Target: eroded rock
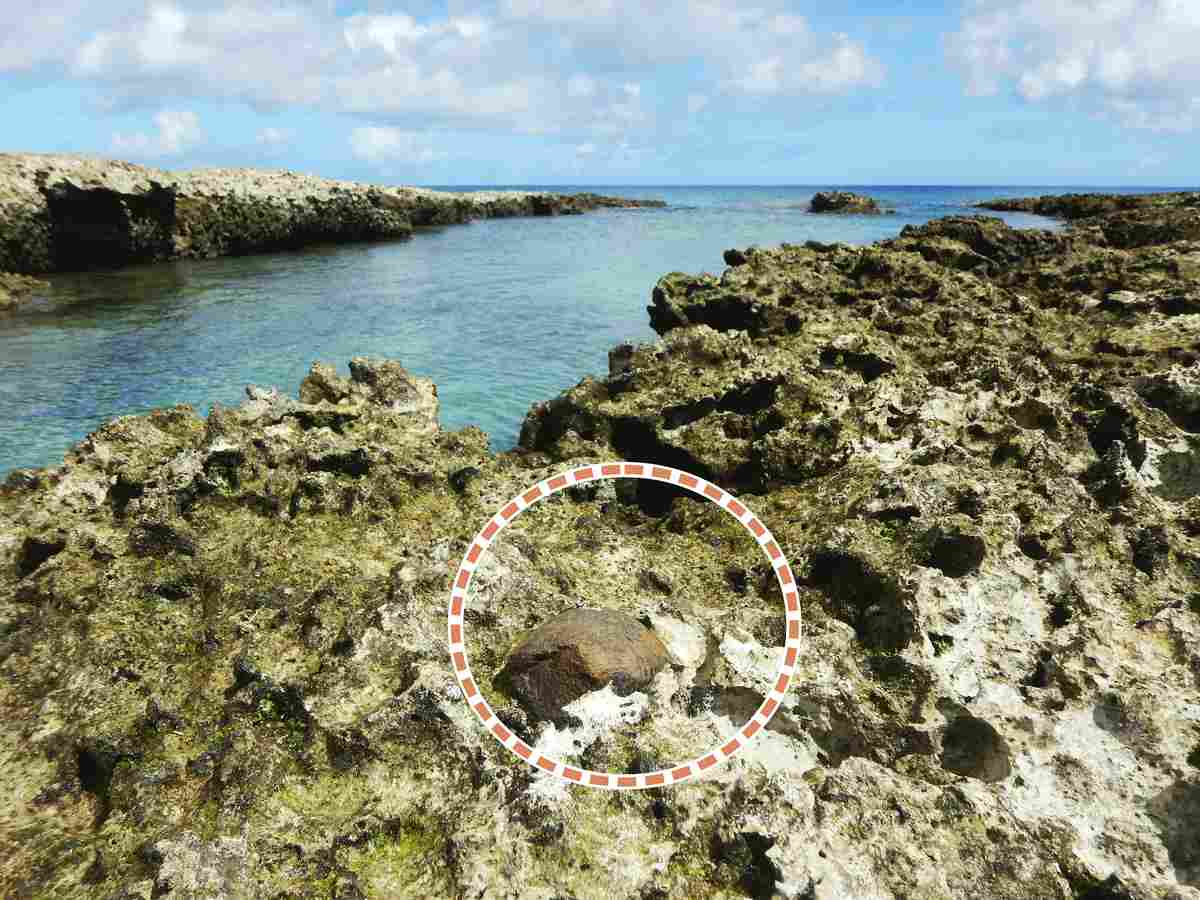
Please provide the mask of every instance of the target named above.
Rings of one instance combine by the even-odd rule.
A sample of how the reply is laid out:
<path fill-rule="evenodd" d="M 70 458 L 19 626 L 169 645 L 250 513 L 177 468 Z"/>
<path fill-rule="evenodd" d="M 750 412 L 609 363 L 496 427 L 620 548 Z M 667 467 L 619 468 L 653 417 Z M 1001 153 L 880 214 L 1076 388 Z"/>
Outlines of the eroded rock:
<path fill-rule="evenodd" d="M 863 195 L 842 191 L 832 191 L 830 192 L 819 192 L 814 195 L 810 204 L 810 211 L 814 213 L 838 213 L 877 214 L 881 212 L 875 199 Z"/>
<path fill-rule="evenodd" d="M 556 719 L 562 717 L 562 708 L 587 692 L 612 684 L 615 694 L 624 695 L 644 687 L 667 662 L 667 649 L 653 632 L 629 616 L 610 610 L 578 608 L 566 611 L 535 628 L 509 655 L 499 676 L 501 681 L 530 711 L 544 719 Z"/>

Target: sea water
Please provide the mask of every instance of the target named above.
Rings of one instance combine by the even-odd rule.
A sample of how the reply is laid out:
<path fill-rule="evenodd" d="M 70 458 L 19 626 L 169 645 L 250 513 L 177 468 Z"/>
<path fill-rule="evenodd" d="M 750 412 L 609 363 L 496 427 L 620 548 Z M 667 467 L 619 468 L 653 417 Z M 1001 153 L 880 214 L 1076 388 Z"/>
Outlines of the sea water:
<path fill-rule="evenodd" d="M 205 415 L 213 403 L 238 404 L 247 385 L 276 386 L 293 396 L 313 361 L 333 362 L 344 373 L 351 356 L 389 357 L 438 384 L 442 426 L 452 429 L 474 423 L 490 434 L 493 450 L 511 448 L 530 404 L 550 398 L 588 374 L 606 372 L 608 348 L 623 341 L 652 341 L 646 309 L 655 280 L 670 271 L 721 273 L 723 249 L 818 241 L 863 244 L 897 235 L 903 226 L 950 214 L 980 213 L 970 204 L 996 196 L 1027 196 L 1056 191 L 1037 187 L 917 187 L 855 188 L 897 212 L 883 216 L 818 216 L 806 212 L 815 187 L 569 187 L 553 188 L 665 200 L 667 208 L 595 211 L 581 216 L 487 220 L 418 233 L 409 241 L 319 247 L 295 252 L 138 266 L 114 271 L 55 274 L 51 289 L 14 313 L 0 314 L 0 478 L 13 468 L 58 465 L 68 448 L 111 417 L 186 402 Z M 1014 226 L 1059 227 L 1048 219 L 1005 213 Z"/>

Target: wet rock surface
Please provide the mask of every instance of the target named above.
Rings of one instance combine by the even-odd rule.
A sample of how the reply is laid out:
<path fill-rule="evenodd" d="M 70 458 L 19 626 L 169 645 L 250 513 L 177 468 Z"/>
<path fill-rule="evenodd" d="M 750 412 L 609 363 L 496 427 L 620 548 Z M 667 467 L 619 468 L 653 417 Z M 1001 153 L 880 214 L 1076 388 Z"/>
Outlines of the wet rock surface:
<path fill-rule="evenodd" d="M 607 371 L 530 410 L 516 452 L 492 454 L 482 431 L 439 429 L 434 385 L 382 360 L 313 368 L 298 396 L 253 387 L 242 405 L 200 417 L 184 406 L 112 421 L 80 443 L 59 467 L 12 473 L 0 489 L 0 875 L 3 896 L 724 897 L 1200 898 L 1200 446 L 1196 446 L 1200 348 L 1200 253 L 1183 196 L 1120 202 L 1061 231 L 1019 231 L 987 216 L 939 220 L 870 247 L 818 244 L 737 250 L 720 276 L 667 273 L 653 289 L 649 313 L 660 340 L 615 348 Z M 453 571 L 477 530 L 508 499 L 568 466 L 622 457 L 683 467 L 739 495 L 770 527 L 795 569 L 805 629 L 794 684 L 772 722 L 739 759 L 669 791 L 618 795 L 565 787 L 502 750 L 463 704 L 446 658 L 445 607 Z M 759 549 L 726 513 L 660 484 L 603 482 L 548 497 L 515 520 L 478 564 L 465 617 L 471 670 L 502 722 L 537 749 L 573 764 L 626 773 L 680 761 L 727 740 L 770 690 L 785 636 L 781 596 Z M 496 678 L 520 641 L 577 605 L 623 615 L 661 643 L 668 663 L 625 697 L 608 684 L 566 703 L 557 722 L 530 713 Z"/>
<path fill-rule="evenodd" d="M 176 173 L 122 162 L 61 155 L 0 153 L 0 272 L 31 274 L 116 267 L 135 263 L 178 258 L 205 258 L 298 248 L 313 243 L 409 238 L 415 228 L 459 224 L 478 218 L 575 214 L 595 209 L 666 205 L 661 201 L 624 199 L 587 193 L 565 195 L 546 192 L 484 191 L 462 194 L 344 182 L 291 172 L 247 169 L 210 169 Z"/>

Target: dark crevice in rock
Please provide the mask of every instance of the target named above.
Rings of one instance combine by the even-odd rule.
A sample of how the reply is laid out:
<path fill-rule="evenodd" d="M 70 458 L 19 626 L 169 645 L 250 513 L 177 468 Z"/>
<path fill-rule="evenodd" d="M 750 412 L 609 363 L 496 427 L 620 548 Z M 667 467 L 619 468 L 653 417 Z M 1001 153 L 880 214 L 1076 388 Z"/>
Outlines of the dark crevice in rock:
<path fill-rule="evenodd" d="M 57 535 L 53 537 L 30 536 L 23 541 L 16 562 L 18 578 L 23 578 L 33 573 L 48 560 L 64 550 L 67 544 L 65 535 Z"/>
<path fill-rule="evenodd" d="M 960 578 L 977 572 L 986 554 L 986 545 L 982 538 L 975 535 L 943 531 L 941 528 L 933 528 L 926 538 L 928 549 L 926 565 L 941 570 L 947 577 Z"/>
<path fill-rule="evenodd" d="M 1124 886 L 1116 873 L 1111 874 L 1103 881 L 1087 875 L 1068 873 L 1066 877 L 1071 890 L 1074 900 L 1136 900 L 1135 896 Z"/>
<path fill-rule="evenodd" d="M 118 474 L 116 481 L 109 487 L 108 500 L 112 507 L 114 515 L 118 519 L 123 517 L 128 504 L 133 500 L 142 497 L 144 493 L 144 484 L 130 481 L 122 474 Z"/>
<path fill-rule="evenodd" d="M 448 481 L 451 487 L 458 493 L 464 493 L 470 481 L 481 474 L 480 470 L 473 466 L 466 466 L 451 473 L 448 477 Z"/>
<path fill-rule="evenodd" d="M 1016 423 L 1020 427 L 1027 430 L 1039 430 L 1051 436 L 1058 434 L 1058 423 L 1052 409 L 1042 401 L 1032 398 L 1027 398 L 1022 402 L 1007 409 L 1007 413 Z"/>
<path fill-rule="evenodd" d="M 197 547 L 195 539 L 181 528 L 165 522 L 147 521 L 138 524 L 130 533 L 129 544 L 132 551 L 138 556 L 160 558 L 172 553 L 191 556 L 196 554 Z"/>
<path fill-rule="evenodd" d="M 917 636 L 916 621 L 898 585 L 874 570 L 858 557 L 840 550 L 823 550 L 811 557 L 808 583 L 821 591 L 829 598 L 833 615 L 854 627 L 858 639 L 868 648 L 886 651 L 896 651 L 908 646 Z"/>
<path fill-rule="evenodd" d="M 121 760 L 133 758 L 128 754 L 121 753 L 109 747 L 89 741 L 78 744 L 75 749 L 75 760 L 80 787 L 95 798 L 95 815 L 93 825 L 98 830 L 108 818 L 112 810 L 111 787 L 115 768 Z"/>
<path fill-rule="evenodd" d="M 1189 433 L 1200 433 L 1200 407 L 1193 403 L 1182 401 L 1179 389 L 1166 380 L 1147 379 L 1137 386 L 1139 395 L 1148 406 L 1163 411 L 1178 428 Z"/>
<path fill-rule="evenodd" d="M 205 461 L 203 467 L 205 474 L 211 479 L 218 479 L 224 482 L 232 489 L 237 489 L 240 485 L 240 468 L 245 462 L 245 452 L 239 448 L 228 448 L 211 453 Z"/>
<path fill-rule="evenodd" d="M 954 640 L 953 636 L 930 632 L 928 634 L 933 650 L 935 656 L 939 656 L 953 648 Z"/>
<path fill-rule="evenodd" d="M 1041 650 L 1033 670 L 1021 683 L 1026 686 L 1042 689 L 1048 688 L 1051 683 L 1051 669 L 1053 656 L 1050 650 Z"/>
<path fill-rule="evenodd" d="M 895 369 L 895 365 L 873 353 L 862 353 L 837 349 L 830 347 L 821 350 L 819 356 L 821 366 L 828 368 L 843 367 L 856 372 L 861 375 L 864 383 L 869 383 L 889 373 Z"/>
<path fill-rule="evenodd" d="M 944 769 L 953 773 L 990 782 L 1003 781 L 1011 773 L 1011 754 L 1006 741 L 991 724 L 981 719 L 970 716 L 962 716 L 950 722 L 943 736 L 941 764 Z"/>
<path fill-rule="evenodd" d="M 1137 419 L 1130 411 L 1117 404 L 1109 404 L 1100 416 L 1094 420 L 1088 431 L 1089 442 L 1098 456 L 1102 458 L 1114 443 L 1119 441 L 1124 445 L 1126 453 L 1135 470 L 1140 470 L 1148 452 L 1145 442 L 1140 439 Z"/>
<path fill-rule="evenodd" d="M 313 719 L 305 704 L 302 688 L 293 684 L 278 684 L 260 672 L 244 657 L 238 657 L 233 664 L 234 683 L 225 693 L 226 698 L 233 698 L 247 688 L 251 688 L 248 699 L 249 707 L 258 711 L 264 719 L 292 723 L 304 729 L 306 739 L 314 724 Z"/>
<path fill-rule="evenodd" d="M 371 459 L 363 448 L 356 448 L 349 451 L 337 453 L 330 453 L 307 460 L 306 467 L 309 472 L 324 471 L 356 477 L 361 477 L 369 473 L 371 466 Z"/>
<path fill-rule="evenodd" d="M 291 411 L 281 416 L 281 421 L 285 419 L 293 419 L 304 431 L 327 427 L 339 435 L 343 435 L 348 427 L 352 425 L 361 415 L 357 412 L 346 412 L 334 410 L 317 409 Z"/>
<path fill-rule="evenodd" d="M 152 182 L 150 190 L 134 193 L 123 193 L 104 187 L 81 188 L 66 181 L 42 190 L 49 212 L 54 264 L 59 271 L 77 271 L 117 267 L 134 263 L 165 259 L 173 255 L 176 214 L 176 191 Z"/>
<path fill-rule="evenodd" d="M 738 883 L 747 894 L 756 900 L 768 900 L 775 895 L 775 884 L 783 878 L 782 871 L 775 862 L 768 857 L 767 852 L 777 843 L 773 837 L 754 832 L 739 832 L 728 840 L 722 840 L 718 834 L 714 835 L 711 857 L 717 863 L 729 866 L 736 872 Z"/>
<path fill-rule="evenodd" d="M 1018 538 L 1017 545 L 1021 552 L 1028 558 L 1039 561 L 1047 559 L 1049 555 L 1049 551 L 1044 544 L 1040 536 L 1032 534 L 1023 534 Z"/>
<path fill-rule="evenodd" d="M 1049 600 L 1050 609 L 1047 619 L 1052 630 L 1056 630 L 1065 626 L 1071 622 L 1075 613 L 1075 605 L 1068 596 L 1056 595 Z"/>
<path fill-rule="evenodd" d="M 612 444 L 623 459 L 677 468 L 708 480 L 712 480 L 711 470 L 686 451 L 666 444 L 660 440 L 653 426 L 637 418 L 626 417 L 614 420 L 612 427 Z M 673 501 L 679 497 L 694 498 L 692 494 L 679 486 L 639 478 L 636 482 L 635 496 L 638 507 L 647 515 L 660 517 L 669 513 Z"/>
<path fill-rule="evenodd" d="M 778 377 L 753 382 L 733 388 L 719 398 L 712 397 L 666 408 L 663 412 L 664 426 L 670 429 L 692 423 L 718 410 L 746 415 L 752 415 L 767 409 L 774 404 L 777 389 L 784 379 Z"/>
<path fill-rule="evenodd" d="M 655 288 L 652 295 L 653 304 L 647 307 L 651 327 L 661 335 L 675 328 L 690 324 L 705 324 L 719 331 L 745 330 L 753 337 L 760 335 L 767 326 L 767 316 L 764 307 L 752 298 L 733 294 L 726 294 L 709 297 L 702 302 L 685 303 L 682 310 L 677 309 L 660 285 Z"/>
<path fill-rule="evenodd" d="M 1139 570 L 1149 575 L 1153 574 L 1160 560 L 1168 555 L 1169 547 L 1165 530 L 1161 525 L 1147 528 L 1138 529 L 1130 540 L 1133 565 Z"/>

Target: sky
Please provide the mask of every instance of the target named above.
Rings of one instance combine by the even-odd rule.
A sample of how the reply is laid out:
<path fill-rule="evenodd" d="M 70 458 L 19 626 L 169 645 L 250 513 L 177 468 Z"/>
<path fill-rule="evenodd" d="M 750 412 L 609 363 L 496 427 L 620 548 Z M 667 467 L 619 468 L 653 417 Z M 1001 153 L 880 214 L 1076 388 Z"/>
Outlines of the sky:
<path fill-rule="evenodd" d="M 406 184 L 918 184 L 1195 186 L 1200 183 L 1200 0 L 801 0 L 528 0 L 383 2 L 328 0 L 152 0 L 40 0 L 36 4 L 0 3 L 0 151 L 82 153 L 174 169 L 219 166 L 283 168 L 333 177 Z"/>

